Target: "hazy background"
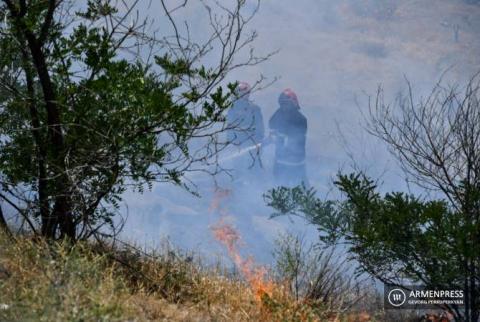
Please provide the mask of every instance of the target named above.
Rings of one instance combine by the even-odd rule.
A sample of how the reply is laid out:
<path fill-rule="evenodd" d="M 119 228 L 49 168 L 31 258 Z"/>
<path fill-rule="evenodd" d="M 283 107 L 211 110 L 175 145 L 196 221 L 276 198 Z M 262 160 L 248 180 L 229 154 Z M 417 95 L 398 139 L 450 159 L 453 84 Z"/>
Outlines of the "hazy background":
<path fill-rule="evenodd" d="M 449 69 L 443 78 L 447 82 L 462 83 L 480 69 L 480 6 L 457 0 L 382 1 L 378 0 L 296 0 L 262 1 L 259 11 L 248 28 L 259 33 L 254 45 L 258 55 L 280 50 L 270 60 L 260 65 L 240 70 L 229 76 L 228 81 L 245 81 L 253 83 L 262 75 L 269 81 L 278 78 L 271 86 L 252 94 L 252 100 L 262 108 L 265 124 L 277 107 L 278 94 L 285 88 L 291 88 L 297 93 L 302 111 L 308 120 L 307 157 L 307 171 L 311 185 L 317 189 L 320 196 L 333 197 L 331 180 L 339 170 L 352 170 L 352 159 L 372 176 L 381 177 L 384 190 L 407 190 L 407 186 L 401 177 L 401 173 L 383 145 L 368 135 L 362 127 L 362 113 L 368 109 L 368 95 L 375 95 L 379 84 L 385 89 L 387 101 L 393 101 L 396 94 L 406 89 L 406 78 L 411 82 L 417 98 L 428 93 L 445 70 Z M 279 233 L 289 231 L 305 233 L 313 239 L 316 233 L 297 219 L 268 219 L 271 210 L 266 207 L 261 195 L 271 186 L 272 158 L 272 146 L 263 151 L 264 175 L 258 182 L 243 184 L 231 180 L 225 176 L 217 178 L 218 186 L 231 192 L 223 197 L 216 196 L 212 177 L 194 177 L 201 197 L 195 197 L 178 187 L 164 184 L 155 185 L 151 191 L 142 195 L 126 193 L 124 214 L 129 214 L 123 237 L 149 247 L 154 247 L 163 238 L 168 236 L 177 245 L 209 255 L 222 253 L 222 249 L 212 237 L 210 227 L 221 219 L 237 227 L 242 234 L 245 254 L 253 254 L 259 262 L 270 263 L 273 242 Z M 177 12 L 175 18 L 189 20 L 193 36 L 200 40 L 209 26 L 202 3 L 193 0 L 187 7 Z M 147 11 L 163 25 L 160 6 L 153 1 Z M 247 2 L 246 12 L 253 10 L 255 3 Z"/>

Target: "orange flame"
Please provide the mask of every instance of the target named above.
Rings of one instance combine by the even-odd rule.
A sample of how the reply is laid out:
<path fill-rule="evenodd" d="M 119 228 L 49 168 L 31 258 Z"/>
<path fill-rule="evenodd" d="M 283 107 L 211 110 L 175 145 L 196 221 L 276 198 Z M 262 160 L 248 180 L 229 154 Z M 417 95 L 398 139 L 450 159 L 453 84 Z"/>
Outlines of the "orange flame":
<path fill-rule="evenodd" d="M 240 240 L 240 235 L 232 226 L 220 220 L 220 222 L 211 228 L 215 238 L 223 244 L 227 249 L 229 255 L 238 269 L 249 284 L 254 294 L 256 300 L 261 303 L 262 297 L 265 295 L 271 296 L 274 289 L 274 283 L 266 277 L 267 273 L 266 267 L 256 266 L 252 257 L 245 259 L 242 258 L 238 250 L 238 244 Z"/>
<path fill-rule="evenodd" d="M 214 197 L 213 195 L 212 201 L 209 208 L 209 212 L 212 213 L 215 211 L 219 210 L 222 215 L 225 214 L 223 209 L 221 207 L 221 201 L 231 195 L 232 191 L 229 189 L 216 188 L 214 192 Z"/>

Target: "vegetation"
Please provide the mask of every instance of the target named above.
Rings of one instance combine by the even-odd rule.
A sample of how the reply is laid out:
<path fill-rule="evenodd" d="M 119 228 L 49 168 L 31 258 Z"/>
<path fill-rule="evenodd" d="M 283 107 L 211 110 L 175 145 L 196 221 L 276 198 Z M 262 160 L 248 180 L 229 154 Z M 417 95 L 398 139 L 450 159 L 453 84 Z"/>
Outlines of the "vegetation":
<path fill-rule="evenodd" d="M 285 281 L 289 287 L 289 291 L 294 295 L 297 300 L 301 298 L 312 301 L 320 300 L 328 304 L 332 307 L 338 307 L 346 310 L 350 306 L 357 303 L 367 293 L 363 291 L 369 287 L 368 283 L 361 283 L 353 278 L 352 273 L 346 264 L 346 259 L 338 259 L 340 252 L 335 253 L 333 250 L 324 250 L 307 243 L 301 238 L 290 234 L 280 236 L 276 242 L 276 247 L 274 252 L 275 262 L 275 268 L 279 279 Z M 351 298 L 344 298 L 348 296 Z"/>
<path fill-rule="evenodd" d="M 145 14 L 147 4 L 139 2 L 89 0 L 85 1 L 49 0 L 20 1 L 5 0 L 0 2 L 0 199 L 3 205 L 20 217 L 25 229 L 50 238 L 86 239 L 109 226 L 113 230 L 113 217 L 117 212 L 122 193 L 129 187 L 141 192 L 158 180 L 189 186 L 181 180 L 184 172 L 201 169 L 215 173 L 220 169 L 207 166 L 215 163 L 213 156 L 229 144 L 219 135 L 228 128 L 223 119 L 224 112 L 229 106 L 234 83 L 222 88 L 222 81 L 232 69 L 261 62 L 264 58 L 255 57 L 251 51 L 246 60 L 233 60 L 237 53 L 253 41 L 256 34 L 244 35 L 243 29 L 252 17 L 241 14 L 245 1 L 236 1 L 232 7 L 203 7 L 211 34 L 204 43 L 193 42 L 188 27 L 177 27 L 174 14 L 183 7 L 171 8 L 163 1 L 159 1 L 164 11 L 162 18 L 170 23 L 160 36 L 148 27 L 153 23 Z M 220 53 L 213 64 L 203 66 L 203 59 L 215 51 Z M 4 229 L 7 221 L 0 216 Z"/>
<path fill-rule="evenodd" d="M 173 248 L 167 244 L 161 251 L 146 253 L 127 245 L 113 247 L 101 242 L 94 243 L 79 242 L 74 245 L 64 242 L 47 243 L 43 240 L 19 236 L 14 240 L 0 232 L 0 320 L 7 321 L 221 321 L 373 321 L 367 313 L 340 313 L 329 303 L 317 300 L 296 299 L 279 280 L 271 294 L 258 299 L 253 289 L 239 278 L 217 265 L 216 269 L 201 264 L 200 260 Z"/>
<path fill-rule="evenodd" d="M 370 132 L 387 143 L 393 154 L 399 161 L 409 182 L 424 190 L 426 195 L 398 192 L 379 194 L 377 184 L 364 173 L 339 174 L 335 183 L 345 197 L 345 201 L 323 201 L 316 197 L 314 189 L 304 187 L 274 189 L 266 195 L 267 201 L 278 213 L 300 215 L 318 228 L 321 241 L 331 245 L 337 242 L 347 243 L 350 255 L 359 263 L 359 271 L 370 274 L 384 283 L 403 286 L 415 283 L 434 289 L 463 289 L 465 296 L 465 308 L 452 304 L 443 308 L 455 316 L 457 321 L 477 321 L 480 313 L 480 206 L 480 148 L 480 95 L 478 78 L 473 78 L 465 88 L 446 88 L 438 85 L 425 100 L 415 104 L 411 91 L 404 97 L 400 97 L 394 106 L 386 105 L 380 90 L 375 105 L 371 107 L 368 126 Z"/>
<path fill-rule="evenodd" d="M 151 321 L 364 321 L 385 320 L 384 313 L 360 301 L 368 294 L 343 271 L 344 263 L 332 261 L 333 254 L 312 246 L 306 248 L 298 238 L 288 237 L 278 242 L 272 288 L 259 294 L 247 281 L 221 267 L 204 266 L 195 257 L 167 246 L 158 253 L 147 253 L 110 239 L 122 227 L 115 226 L 122 194 L 129 188 L 141 192 L 162 180 L 192 189 L 183 176 L 188 171 L 207 171 L 213 175 L 222 170 L 217 163 L 217 154 L 231 143 L 221 136 L 230 126 L 223 121 L 237 84 L 224 85 L 226 76 L 235 68 L 257 64 L 269 58 L 246 53 L 244 61 L 235 60 L 239 51 L 247 49 L 257 35 L 243 33 L 253 14 L 244 16 L 245 0 L 233 1 L 230 8 L 216 1 L 217 7 L 202 6 L 211 31 L 205 32 L 203 44 L 192 39 L 189 26 L 178 25 L 174 16 L 185 4 L 172 8 L 164 0 L 159 1 L 165 25 L 160 37 L 144 13 L 148 8 L 140 1 L 0 0 L 0 321 Z M 392 107 L 384 103 L 381 90 L 370 111 L 369 132 L 387 143 L 403 168 L 408 180 L 426 191 L 426 196 L 396 192 L 381 194 L 376 183 L 364 173 L 340 174 L 336 183 L 346 200 L 326 202 L 317 198 L 314 190 L 304 187 L 274 189 L 266 195 L 267 202 L 281 214 L 302 215 L 319 229 L 321 242 L 331 245 L 340 241 L 347 244 L 349 254 L 360 264 L 358 273 L 367 273 L 384 282 L 397 285 L 414 282 L 434 288 L 462 288 L 467 296 L 465 310 L 454 305 L 443 307 L 459 321 L 477 321 L 480 315 L 480 103 L 478 79 L 473 79 L 465 89 L 436 87 L 427 99 L 416 104 L 411 91 Z M 352 7 L 359 16 L 390 20 L 397 12 L 397 1 L 371 1 Z M 380 47 L 370 44 L 359 49 L 371 56 L 386 57 Z"/>
<path fill-rule="evenodd" d="M 188 25 L 184 28 L 177 25 L 174 14 L 183 7 L 170 8 L 166 1 L 160 1 L 164 18 L 172 32 L 158 37 L 155 30 L 149 30 L 152 21 L 141 12 L 147 10 L 140 1 L 2 0 L 0 7 L 0 321 L 144 321 L 148 320 L 185 321 L 279 321 L 320 321 L 340 319 L 344 310 L 341 303 L 332 299 L 343 290 L 328 295 L 320 286 L 321 271 L 317 270 L 317 287 L 308 295 L 296 292 L 295 296 L 280 278 L 274 288 L 260 295 L 238 276 L 231 276 L 222 270 L 203 267 L 192 258 L 168 247 L 159 254 L 146 253 L 127 245 L 113 245 L 105 239 L 119 232 L 114 224 L 122 194 L 129 188 L 141 192 L 157 181 L 165 181 L 191 188 L 181 177 L 188 171 L 221 171 L 214 156 L 231 142 L 222 139 L 222 133 L 230 128 L 223 118 L 237 84 L 222 85 L 226 75 L 235 68 L 259 63 L 269 57 L 256 57 L 250 50 L 243 61 L 233 59 L 256 38 L 256 34 L 244 35 L 243 29 L 253 16 L 243 16 L 244 0 L 233 1 L 233 6 L 204 7 L 211 33 L 204 43 L 193 42 Z M 203 63 L 205 58 L 215 54 L 219 59 L 206 67 Z M 331 284 L 328 293 L 338 284 Z"/>

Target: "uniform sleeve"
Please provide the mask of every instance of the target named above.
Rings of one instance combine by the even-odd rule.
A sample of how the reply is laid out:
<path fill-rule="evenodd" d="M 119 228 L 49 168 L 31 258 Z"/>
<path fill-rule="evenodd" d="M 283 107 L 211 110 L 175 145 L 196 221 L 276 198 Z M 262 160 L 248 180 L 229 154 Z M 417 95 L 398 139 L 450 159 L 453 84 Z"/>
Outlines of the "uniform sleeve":
<path fill-rule="evenodd" d="M 272 130 L 278 130 L 279 124 L 278 125 L 279 121 L 278 109 L 272 116 L 269 121 L 269 128 Z"/>
<path fill-rule="evenodd" d="M 302 115 L 303 117 L 303 124 L 304 134 L 306 135 L 308 127 L 307 117 L 306 119 L 306 117 Z"/>

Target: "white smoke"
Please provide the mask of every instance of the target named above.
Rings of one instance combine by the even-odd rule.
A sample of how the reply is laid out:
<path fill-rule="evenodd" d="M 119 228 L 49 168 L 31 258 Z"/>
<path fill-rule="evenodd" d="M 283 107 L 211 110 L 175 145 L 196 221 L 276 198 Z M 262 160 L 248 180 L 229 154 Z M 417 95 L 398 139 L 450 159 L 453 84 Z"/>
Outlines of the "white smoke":
<path fill-rule="evenodd" d="M 425 95 L 448 67 L 445 81 L 461 82 L 480 69 L 480 39 L 477 34 L 480 27 L 480 6 L 452 0 L 394 1 L 371 0 L 362 2 L 366 7 L 360 7 L 357 0 L 277 0 L 263 2 L 250 27 L 259 33 L 255 46 L 257 53 L 264 54 L 280 49 L 279 53 L 263 64 L 238 71 L 229 77 L 229 81 L 255 82 L 262 74 L 269 79 L 280 78 L 264 90 L 252 94 L 252 98 L 262 109 L 265 123 L 278 107 L 277 97 L 284 88 L 292 88 L 298 95 L 302 111 L 308 119 L 307 156 L 307 170 L 310 182 L 323 196 L 330 193 L 331 179 L 339 169 L 349 170 L 353 159 L 372 176 L 383 176 L 385 189 L 405 190 L 400 171 L 383 146 L 366 134 L 362 126 L 362 114 L 368 106 L 368 95 L 374 95 L 380 83 L 385 89 L 387 100 L 393 100 L 396 94 L 405 89 L 405 78 L 412 83 L 416 96 Z M 153 190 L 142 195 L 127 194 L 125 199 L 130 209 L 125 236 L 149 243 L 169 234 L 180 246 L 215 252 L 215 243 L 211 237 L 208 227 L 219 218 L 217 214 L 208 211 L 214 187 L 210 178 L 198 178 L 200 198 L 194 197 L 187 192 L 167 184 L 156 185 Z M 287 230 L 293 226 L 288 218 L 269 220 L 270 211 L 264 204 L 261 196 L 271 179 L 272 151 L 267 149 L 263 155 L 265 178 L 262 185 L 239 188 L 226 177 L 218 179 L 224 185 L 237 190 L 228 202 L 232 209 L 229 218 L 245 236 L 245 241 L 261 260 L 268 261 L 271 242 L 278 232 Z M 201 3 L 192 1 L 179 15 L 192 24 L 192 36 L 201 38 L 206 22 L 205 11 Z M 378 12 L 375 3 L 390 3 L 393 11 Z M 160 7 L 153 1 L 149 13 L 161 12 Z M 296 220 L 299 231 L 309 229 Z M 253 10 L 252 4 L 246 10 Z"/>

